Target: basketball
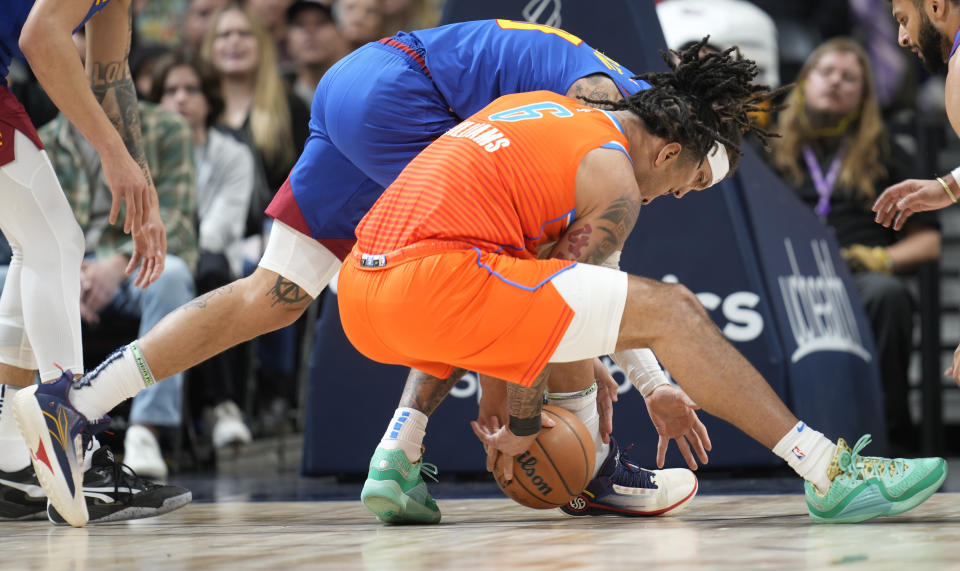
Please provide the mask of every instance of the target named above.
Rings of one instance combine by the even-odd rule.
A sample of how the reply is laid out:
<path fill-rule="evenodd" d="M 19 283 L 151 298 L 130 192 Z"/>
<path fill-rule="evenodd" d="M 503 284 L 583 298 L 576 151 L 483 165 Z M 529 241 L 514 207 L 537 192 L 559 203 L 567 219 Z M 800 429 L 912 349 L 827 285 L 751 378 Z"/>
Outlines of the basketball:
<path fill-rule="evenodd" d="M 506 495 L 521 505 L 537 509 L 549 509 L 565 505 L 582 491 L 590 481 L 595 463 L 595 449 L 592 437 L 583 423 L 572 413 L 559 407 L 547 405 L 542 410 L 556 422 L 555 427 L 542 429 L 531 448 L 514 458 L 513 479 L 507 483 L 503 478 L 502 455 L 497 461 L 494 472 L 495 479 Z"/>

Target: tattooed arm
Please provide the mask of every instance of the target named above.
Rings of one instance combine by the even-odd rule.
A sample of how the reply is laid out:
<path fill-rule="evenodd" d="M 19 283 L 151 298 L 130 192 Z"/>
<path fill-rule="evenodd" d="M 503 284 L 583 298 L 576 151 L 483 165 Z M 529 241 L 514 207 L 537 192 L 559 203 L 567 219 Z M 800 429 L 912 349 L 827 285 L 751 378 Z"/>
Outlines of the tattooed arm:
<path fill-rule="evenodd" d="M 587 101 L 607 101 L 612 102 L 622 99 L 622 95 L 613 80 L 603 74 L 598 73 L 581 78 L 574 82 L 566 94 L 566 96 L 583 101 L 588 104 L 594 106 L 598 105 Z"/>
<path fill-rule="evenodd" d="M 100 154 L 104 176 L 113 195 L 109 221 L 115 223 L 119 215 L 122 201 L 126 203 L 125 232 L 134 232 L 137 250 L 127 271 L 132 272 L 141 256 L 145 263 L 138 277 L 138 284 L 143 285 L 155 279 L 162 270 L 165 251 L 165 234 L 156 212 L 156 198 L 144 155 L 134 89 L 128 63 L 131 21 L 129 0 L 113 0 L 88 22 L 87 78 L 70 34 L 83 19 L 92 4 L 89 0 L 37 0 L 26 21 L 20 37 L 20 47 L 41 84 L 56 105 Z"/>
<path fill-rule="evenodd" d="M 587 153 L 577 171 L 576 187 L 577 205 L 576 219 L 552 249 L 551 257 L 575 260 L 589 264 L 600 265 L 617 251 L 621 250 L 635 223 L 640 210 L 641 198 L 630 162 L 621 151 L 599 148 Z"/>

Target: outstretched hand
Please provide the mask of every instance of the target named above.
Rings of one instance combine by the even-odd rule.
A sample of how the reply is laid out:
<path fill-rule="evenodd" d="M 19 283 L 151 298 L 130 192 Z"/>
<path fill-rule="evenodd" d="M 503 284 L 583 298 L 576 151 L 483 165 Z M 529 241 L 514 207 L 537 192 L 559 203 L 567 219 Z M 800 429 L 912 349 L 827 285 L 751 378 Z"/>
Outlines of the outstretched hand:
<path fill-rule="evenodd" d="M 651 419 L 659 435 L 657 455 L 657 468 L 663 468 L 670 440 L 676 440 L 677 446 L 691 470 L 697 470 L 698 465 L 691 450 L 691 444 L 702 465 L 708 462 L 707 453 L 712 447 L 707 430 L 698 417 L 695 411 L 700 409 L 680 387 L 668 384 L 659 386 L 644 399 Z"/>
<path fill-rule="evenodd" d="M 159 278 L 165 268 L 165 259 L 167 247 L 165 227 L 156 207 L 151 207 L 147 222 L 133 231 L 134 251 L 124 271 L 129 276 L 139 267 L 139 271 L 134 282 L 135 287 L 145 289 Z"/>
<path fill-rule="evenodd" d="M 493 472 L 499 457 L 503 456 L 502 461 L 504 479 L 509 482 L 513 477 L 513 470 L 514 458 L 530 448 L 536 439 L 539 433 L 527 436 L 516 436 L 509 429 L 508 425 L 501 425 L 496 417 L 490 417 L 488 424 L 480 421 L 471 421 L 472 429 L 483 444 L 487 456 L 486 467 L 488 472 Z M 541 413 L 541 430 L 552 428 L 556 422 L 546 414 Z"/>
<path fill-rule="evenodd" d="M 597 385 L 597 399 L 596 404 L 599 417 L 599 427 L 601 438 L 604 443 L 609 443 L 613 427 L 612 425 L 613 417 L 613 402 L 618 401 L 618 392 L 619 386 L 608 370 L 606 366 L 599 358 L 594 358 L 594 375 Z"/>
<path fill-rule="evenodd" d="M 900 230 L 907 219 L 914 213 L 940 209 L 948 206 L 953 203 L 941 184 L 936 180 L 928 180 L 908 179 L 889 187 L 878 197 L 872 209 L 876 214 L 875 221 L 887 228 L 892 226 L 894 230 Z"/>

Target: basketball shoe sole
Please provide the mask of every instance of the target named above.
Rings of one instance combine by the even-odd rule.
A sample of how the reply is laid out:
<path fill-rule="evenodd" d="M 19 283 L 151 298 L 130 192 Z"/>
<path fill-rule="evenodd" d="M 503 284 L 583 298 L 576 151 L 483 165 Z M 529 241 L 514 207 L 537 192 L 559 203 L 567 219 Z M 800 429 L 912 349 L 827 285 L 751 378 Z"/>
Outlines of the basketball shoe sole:
<path fill-rule="evenodd" d="M 84 417 L 71 406 L 67 398 L 73 378 L 71 371 L 64 371 L 60 378 L 54 382 L 30 386 L 19 391 L 13 400 L 13 411 L 20 431 L 30 451 L 32 462 L 39 482 L 51 503 L 71 526 L 80 527 L 86 524 L 89 518 L 83 491 L 83 472 L 81 459 L 82 447 L 80 434 L 86 425 Z"/>

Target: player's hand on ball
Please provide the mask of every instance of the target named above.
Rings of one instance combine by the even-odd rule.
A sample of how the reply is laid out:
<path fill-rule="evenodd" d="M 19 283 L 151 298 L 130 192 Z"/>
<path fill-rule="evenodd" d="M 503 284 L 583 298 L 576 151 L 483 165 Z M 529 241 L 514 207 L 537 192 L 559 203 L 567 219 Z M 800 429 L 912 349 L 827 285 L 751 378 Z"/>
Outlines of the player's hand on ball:
<path fill-rule="evenodd" d="M 651 419 L 659 435 L 657 455 L 657 467 L 663 468 L 670 440 L 676 440 L 677 446 L 691 470 L 697 470 L 698 465 L 690 448 L 692 446 L 702 464 L 706 464 L 708 460 L 707 452 L 713 448 L 707 430 L 694 412 L 700 408 L 680 387 L 673 385 L 661 385 L 644 399 Z"/>
<path fill-rule="evenodd" d="M 604 443 L 609 443 L 612 431 L 613 405 L 612 403 L 618 401 L 618 390 L 619 386 L 612 376 L 604 363 L 598 357 L 594 361 L 594 375 L 597 385 L 597 409 L 600 420 L 600 435 Z"/>
<path fill-rule="evenodd" d="M 507 425 L 501 425 L 496 417 L 491 417 L 487 423 L 476 421 L 471 421 L 471 425 L 475 433 L 483 444 L 487 456 L 486 467 L 489 472 L 493 472 L 499 456 L 503 455 L 504 478 L 508 481 L 513 479 L 513 459 L 528 449 L 536 439 L 539 433 L 526 436 L 517 436 L 512 433 Z M 541 430 L 550 428 L 555 425 L 555 421 L 546 415 L 541 413 Z"/>

